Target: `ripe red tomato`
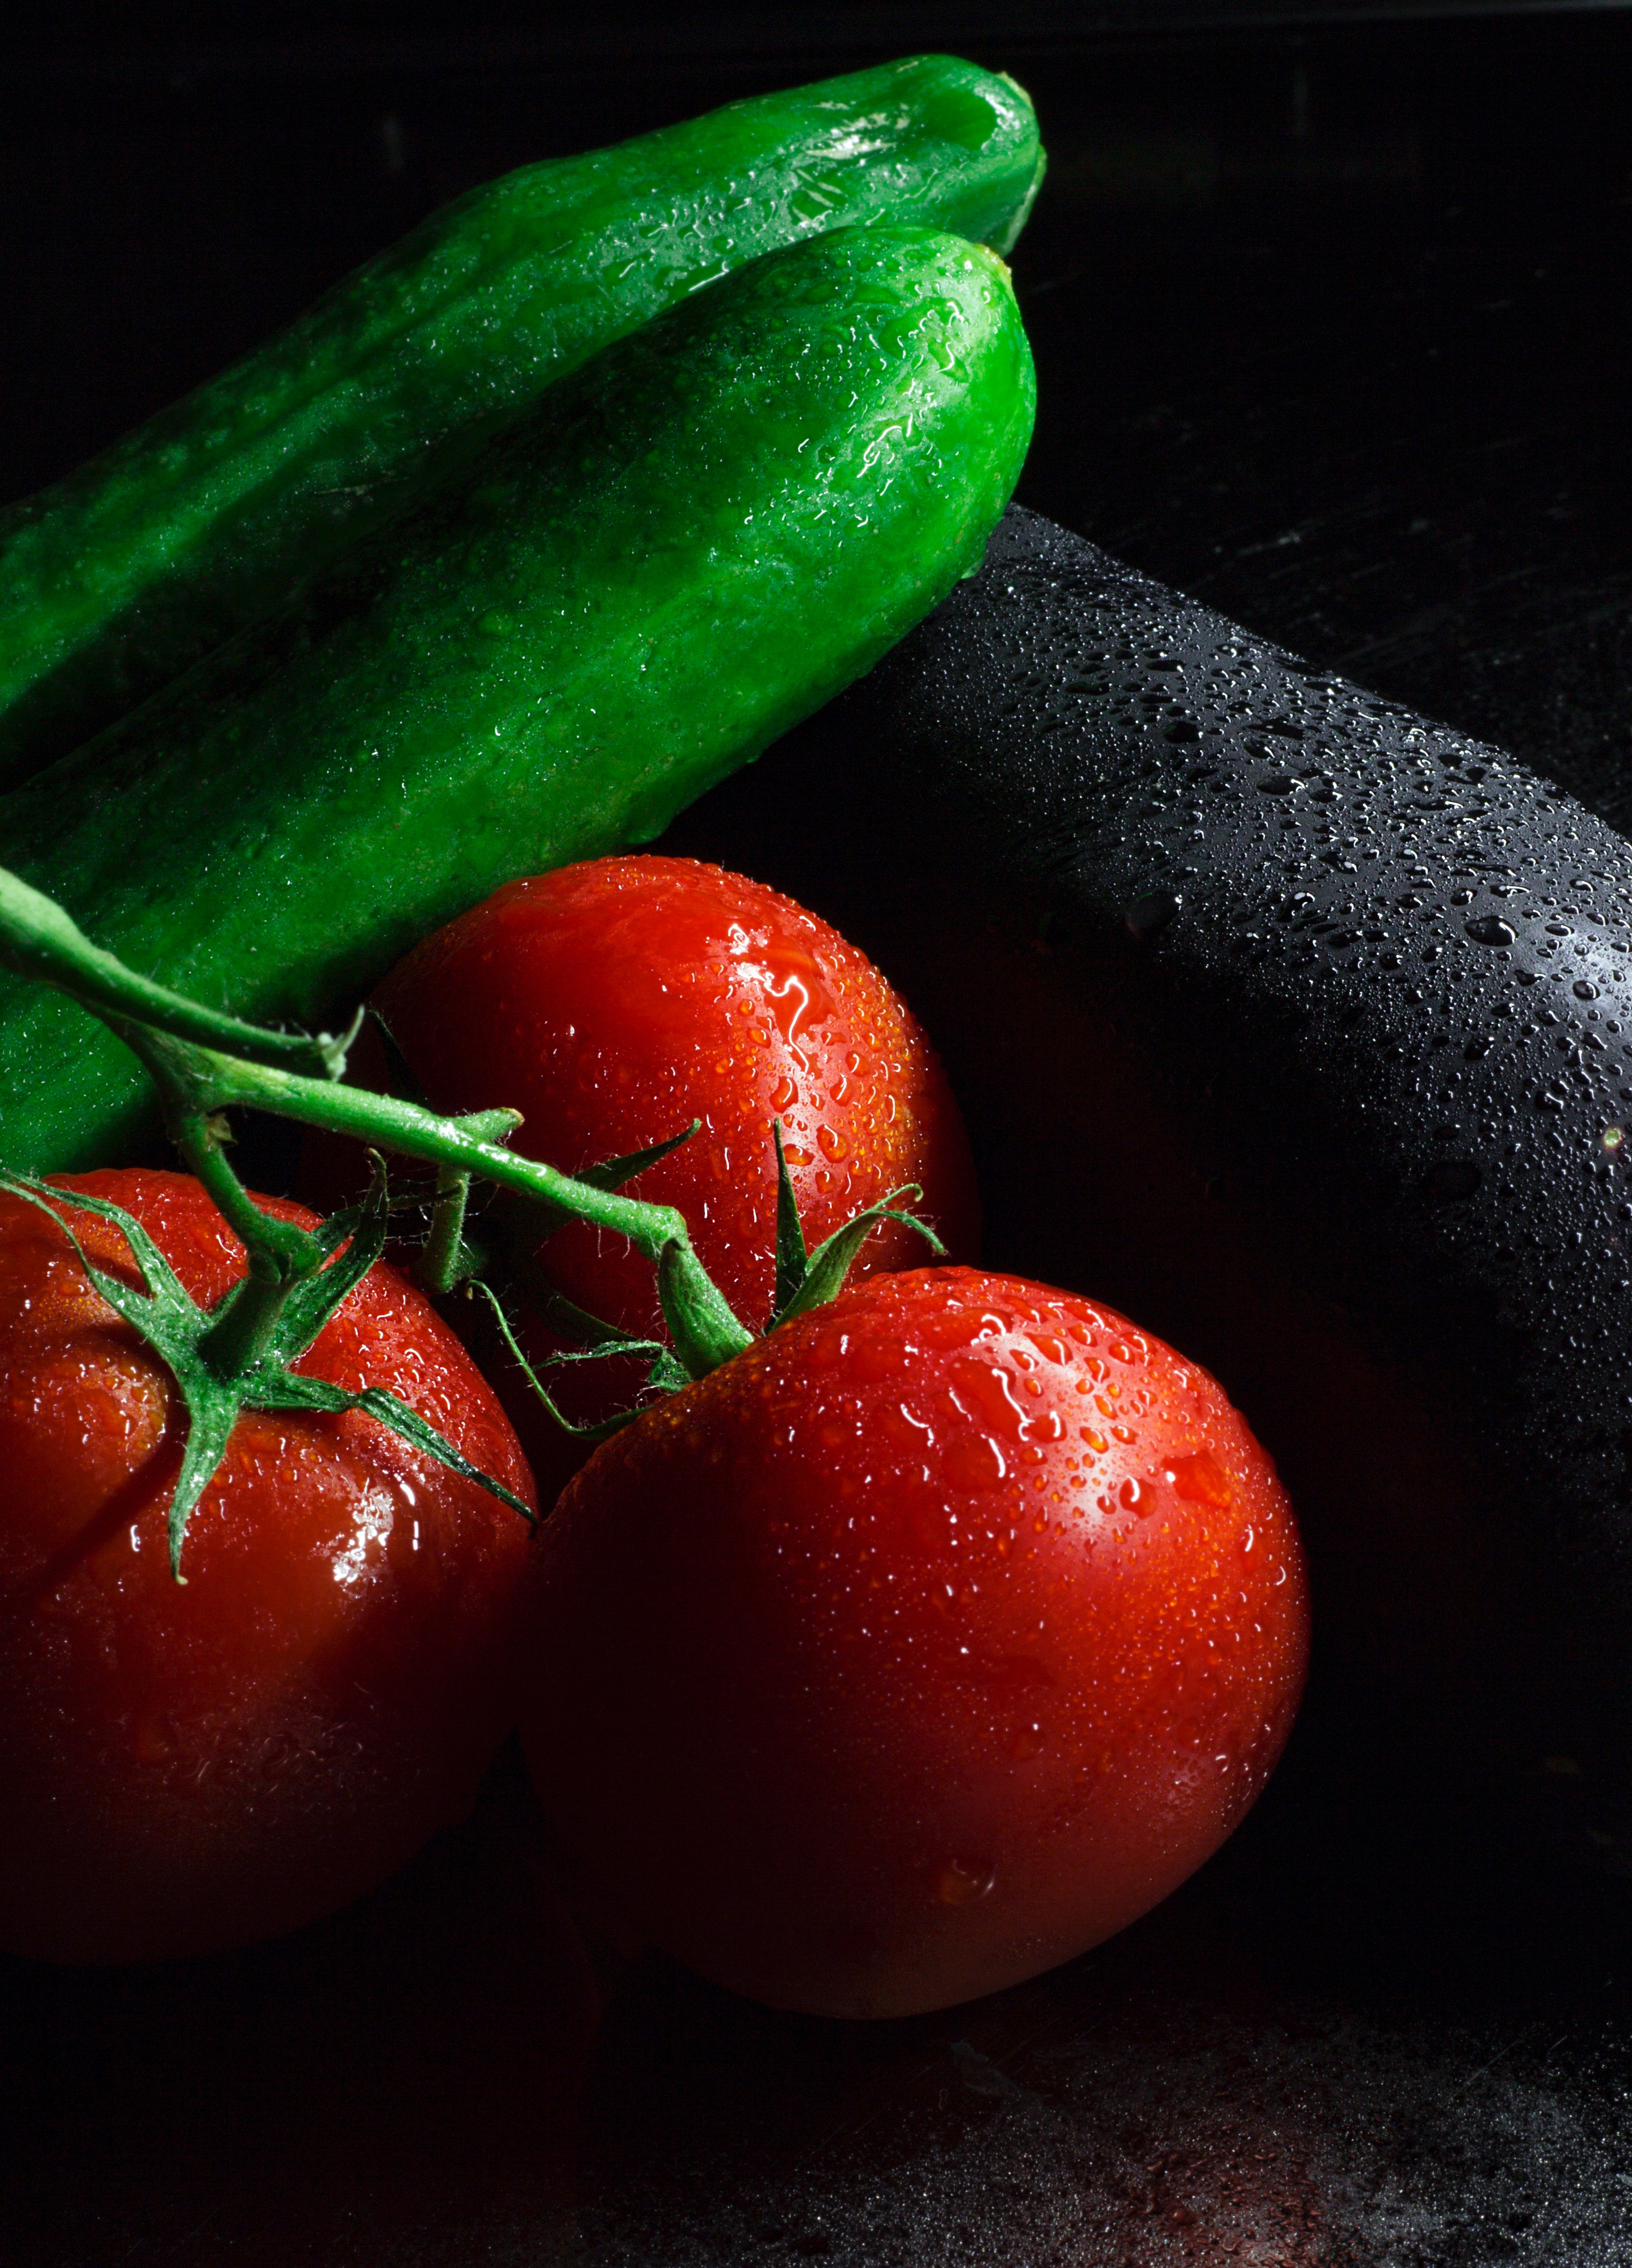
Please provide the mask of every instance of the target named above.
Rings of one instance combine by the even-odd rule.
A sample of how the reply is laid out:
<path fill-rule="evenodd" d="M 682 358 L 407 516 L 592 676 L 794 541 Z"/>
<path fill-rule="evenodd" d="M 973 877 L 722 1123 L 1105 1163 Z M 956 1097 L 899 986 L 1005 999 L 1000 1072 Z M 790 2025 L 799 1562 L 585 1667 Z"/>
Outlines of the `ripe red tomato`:
<path fill-rule="evenodd" d="M 1289 1733 L 1305 1670 L 1308 1609 L 1298 1535 L 1273 1468 L 1211 1379 L 1112 1312 L 1015 1278 L 952 1268 L 881 1277 L 774 1335 L 601 1445 L 541 1532 L 522 1631 L 522 1737 L 537 1788 L 591 1903 L 612 1921 L 723 1984 L 774 2005 L 838 2016 L 901 2014 L 952 2003 L 1019 1980 L 1090 1948 L 1156 1904 L 1215 1851 L 1257 1796 Z"/>
<path fill-rule="evenodd" d="M 778 1118 L 810 1247 L 902 1182 L 923 1186 L 922 1215 L 936 1226 L 954 1257 L 974 1257 L 979 1211 L 967 1135 L 941 1067 L 909 1011 L 878 970 L 826 924 L 768 887 L 693 860 L 634 855 L 600 859 L 511 884 L 421 944 L 379 986 L 375 1001 L 432 1103 L 452 1113 L 510 1104 L 526 1114 L 515 1146 L 570 1171 L 642 1149 L 702 1120 L 699 1134 L 631 1184 L 631 1194 L 680 1208 L 704 1265 L 745 1323 L 762 1326 L 773 1304 L 776 1185 L 770 1123 Z M 623 1242 L 574 1223 L 554 1236 L 540 1255 L 552 1280 L 575 1301 L 637 1335 L 662 1333 L 652 1268 Z M 884 1227 L 864 1248 L 858 1275 L 921 1263 L 926 1249 L 908 1228 Z M 636 1378 L 607 1381 L 600 1366 L 574 1377 L 580 1412 L 627 1402 Z M 526 1430 L 543 1477 L 548 1447 Z"/>
<path fill-rule="evenodd" d="M 245 1413 L 187 1530 L 181 1587 L 169 1573 L 165 1527 L 185 1425 L 173 1379 L 94 1291 L 63 1233 L 26 1201 L 0 1195 L 0 1935 L 6 1949 L 61 1960 L 114 1961 L 192 1953 L 281 1933 L 337 1906 L 389 1873 L 438 1828 L 464 1815 L 509 1722 L 503 1668 L 529 1534 L 518 1514 L 363 1414 Z M 405 1399 L 477 1465 L 531 1502 L 533 1484 L 503 1411 L 452 1334 L 393 1270 L 378 1267 L 345 1300 L 298 1367 L 350 1388 L 379 1384 Z M 64 1179 L 59 1186 L 114 1199 L 142 1220 L 195 1298 L 210 1306 L 243 1274 L 243 1250 L 196 1182 L 177 1174 L 127 1170 Z M 92 1259 L 137 1283 L 118 1229 L 83 1211 L 69 1216 Z M 311 1223 L 300 1207 L 263 1201 L 278 1217 Z"/>

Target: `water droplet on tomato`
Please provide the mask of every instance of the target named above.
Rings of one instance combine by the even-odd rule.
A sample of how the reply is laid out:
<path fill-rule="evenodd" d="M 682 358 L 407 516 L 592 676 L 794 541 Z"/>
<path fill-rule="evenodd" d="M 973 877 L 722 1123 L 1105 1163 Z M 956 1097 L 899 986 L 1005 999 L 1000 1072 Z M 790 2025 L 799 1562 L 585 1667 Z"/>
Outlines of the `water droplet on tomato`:
<path fill-rule="evenodd" d="M 1170 1460 L 1168 1465 L 1176 1493 L 1184 1500 L 1224 1508 L 1231 1503 L 1232 1492 L 1229 1476 L 1209 1453 L 1204 1450 Z"/>
<path fill-rule="evenodd" d="M 995 1486 L 1006 1476 L 1006 1462 L 998 1444 L 989 1437 L 965 1432 L 954 1436 L 944 1452 L 944 1469 L 953 1485 L 972 1490 Z"/>
<path fill-rule="evenodd" d="M 955 1859 L 947 1861 L 941 1869 L 936 1881 L 936 1895 L 942 1903 L 952 1905 L 969 1904 L 987 1896 L 995 1886 L 996 1877 L 995 1870 L 987 1860 Z"/>
<path fill-rule="evenodd" d="M 1063 1366 L 1070 1360 L 1070 1350 L 1062 1338 L 1047 1331 L 1033 1329 L 1026 1332 L 1026 1336 L 1029 1343 L 1045 1360 L 1058 1366 Z"/>

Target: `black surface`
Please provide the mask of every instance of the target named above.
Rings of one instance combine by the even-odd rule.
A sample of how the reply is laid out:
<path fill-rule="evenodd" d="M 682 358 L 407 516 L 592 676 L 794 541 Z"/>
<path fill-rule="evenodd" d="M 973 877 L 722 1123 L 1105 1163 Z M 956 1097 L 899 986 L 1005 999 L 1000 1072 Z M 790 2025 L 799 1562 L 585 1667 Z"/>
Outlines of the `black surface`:
<path fill-rule="evenodd" d="M 502 1771 L 482 1814 L 371 1900 L 286 1944 L 179 1970 L 108 1977 L 0 1968 L 0 2062 L 11 2092 L 0 2224 L 28 2268 L 167 2262 L 974 2262 L 1004 2268 L 1168 2261 L 1398 2264 L 1632 2261 L 1632 2037 L 1627 1885 L 1525 1873 L 1500 1845 L 1455 1852 L 1346 1819 L 1295 1751 L 1231 1849 L 1156 1916 L 1056 1977 L 946 2016 L 856 2029 L 768 2016 L 658 1965 L 585 1958 L 558 1903 L 526 1794 Z M 1621 348 L 1632 207 L 1632 18 L 1603 12 L 1183 40 L 980 48 L 1033 86 L 1055 173 L 1016 268 L 1040 362 L 1044 413 L 1023 497 L 1129 560 L 1311 657 L 1527 757 L 1624 828 L 1632 821 L 1627 664 L 1632 587 Z M 7 132 L 2 493 L 39 482 L 213 367 L 447 194 L 510 163 L 639 129 L 793 74 L 774 63 L 460 63 L 455 40 L 428 70 L 406 56 L 262 73 L 71 72 L 27 80 Z"/>

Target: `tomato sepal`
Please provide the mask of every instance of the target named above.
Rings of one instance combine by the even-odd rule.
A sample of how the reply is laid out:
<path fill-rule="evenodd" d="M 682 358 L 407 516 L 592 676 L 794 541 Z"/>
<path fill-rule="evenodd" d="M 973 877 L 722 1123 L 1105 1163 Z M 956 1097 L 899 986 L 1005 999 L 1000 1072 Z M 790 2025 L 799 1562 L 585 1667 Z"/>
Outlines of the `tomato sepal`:
<path fill-rule="evenodd" d="M 801 1289 L 808 1271 L 809 1256 L 797 1197 L 787 1160 L 782 1123 L 779 1117 L 773 1120 L 772 1128 L 777 1180 L 776 1267 L 773 1321 L 783 1317 Z"/>
<path fill-rule="evenodd" d="M 756 1344 L 689 1251 L 676 1242 L 665 1248 L 658 1261 L 659 1291 L 675 1343 L 625 1336 L 557 1292 L 536 1260 L 517 1258 L 516 1272 L 550 1329 L 582 1343 L 544 1358 L 542 1367 L 563 1366 L 616 1357 L 648 1359 L 647 1391 L 678 1392 Z M 781 1121 L 771 1122 L 778 1180 L 776 1278 L 778 1303 L 766 1332 L 839 1296 L 867 1235 L 884 1219 L 901 1221 L 922 1235 L 937 1258 L 945 1258 L 945 1248 L 929 1225 L 898 1207 L 898 1200 L 921 1197 L 919 1184 L 902 1184 L 852 1218 L 808 1255 L 798 1202 L 787 1165 Z M 633 1405 L 592 1423 L 578 1424 L 568 1418 L 540 1380 L 518 1339 L 503 1304 L 489 1283 L 474 1272 L 467 1288 L 485 1294 L 508 1349 L 551 1418 L 567 1435 L 588 1442 L 607 1439 L 642 1414 L 648 1403 Z"/>
<path fill-rule="evenodd" d="M 776 1277 L 777 1305 L 767 1326 L 768 1333 L 795 1317 L 834 1300 L 843 1289 L 859 1251 L 873 1228 L 885 1219 L 900 1222 L 923 1237 L 937 1260 L 947 1257 L 945 1246 L 927 1223 L 898 1206 L 898 1200 L 920 1201 L 923 1192 L 917 1183 L 901 1184 L 850 1219 L 806 1256 L 796 1198 L 785 1160 L 780 1122 L 774 1122 L 773 1130 L 778 1172 L 777 1248 Z"/>
<path fill-rule="evenodd" d="M 663 1159 L 688 1143 L 703 1124 L 700 1118 L 694 1118 L 689 1126 L 664 1140 L 648 1144 L 645 1150 L 631 1150 L 628 1157 L 610 1157 L 604 1166 L 584 1166 L 573 1175 L 573 1182 L 584 1182 L 591 1189 L 621 1189 Z M 553 1233 L 553 1229 L 563 1229 L 576 1215 L 542 1197 L 526 1197 L 526 1207 L 538 1218 L 553 1215 L 553 1227 L 543 1233 Z"/>
<path fill-rule="evenodd" d="M 520 1497 L 466 1458 L 443 1434 L 401 1399 L 381 1387 L 346 1389 L 302 1373 L 284 1371 L 265 1382 L 256 1382 L 243 1398 L 243 1406 L 262 1410 L 305 1410 L 330 1413 L 360 1410 L 396 1432 L 412 1447 L 436 1459 L 460 1477 L 475 1483 L 534 1526 L 536 1516 Z"/>
<path fill-rule="evenodd" d="M 798 1314 L 831 1301 L 844 1286 L 859 1250 L 873 1226 L 886 1218 L 901 1222 L 924 1238 L 937 1259 L 945 1259 L 946 1248 L 931 1227 L 909 1212 L 897 1210 L 897 1199 L 922 1200 L 923 1190 L 919 1183 L 903 1183 L 843 1224 L 811 1254 L 807 1250 L 798 1205 L 787 1160 L 781 1120 L 774 1119 L 771 1124 L 777 1175 L 777 1194 L 775 1307 L 767 1326 L 767 1333 Z"/>
<path fill-rule="evenodd" d="M 531 1387 L 555 1423 L 568 1435 L 589 1442 L 607 1438 L 642 1413 L 638 1404 L 594 1422 L 579 1424 L 567 1418 L 538 1376 L 536 1368 L 521 1347 L 502 1302 L 487 1282 L 476 1278 L 468 1288 L 483 1293 L 493 1310 L 502 1336 Z M 558 1351 L 543 1359 L 543 1366 L 560 1366 L 594 1361 L 617 1356 L 651 1359 L 646 1385 L 662 1391 L 675 1391 L 691 1381 L 671 1349 L 659 1341 L 629 1339 L 608 1336 L 597 1344 Z M 585 1314 L 583 1321 L 603 1331 L 608 1329 Z"/>
<path fill-rule="evenodd" d="M 56 1222 L 97 1292 L 158 1356 L 176 1381 L 188 1418 L 182 1457 L 167 1514 L 167 1543 L 172 1575 L 181 1585 L 180 1557 L 189 1518 L 220 1466 L 241 1410 L 362 1410 L 460 1476 L 479 1484 L 532 1523 L 536 1516 L 518 1495 L 471 1462 L 419 1414 L 385 1388 L 348 1389 L 297 1373 L 291 1366 L 309 1349 L 335 1310 L 373 1266 L 383 1250 L 391 1209 L 383 1168 L 378 1170 L 368 1197 L 307 1233 L 325 1261 L 317 1272 L 287 1288 L 263 1344 L 245 1369 L 224 1373 L 217 1358 L 226 1326 L 259 1288 L 248 1275 L 211 1309 L 198 1305 L 140 1221 L 121 1205 L 85 1192 L 70 1193 L 0 1167 L 0 1185 Z M 142 1283 L 139 1291 L 92 1262 L 60 1204 L 87 1211 L 119 1228 Z"/>

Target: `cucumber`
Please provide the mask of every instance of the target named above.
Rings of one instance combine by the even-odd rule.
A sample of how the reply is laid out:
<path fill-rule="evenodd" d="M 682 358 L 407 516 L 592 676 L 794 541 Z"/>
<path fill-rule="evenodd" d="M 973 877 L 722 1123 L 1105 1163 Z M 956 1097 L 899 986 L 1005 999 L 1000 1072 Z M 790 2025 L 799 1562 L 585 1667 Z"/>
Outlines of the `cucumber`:
<path fill-rule="evenodd" d="M 87 931 L 145 974 L 261 1020 L 317 1022 L 337 1016 L 415 941 L 511 877 L 651 838 L 680 806 L 859 674 L 974 565 L 1018 474 L 1035 398 L 1030 356 L 1003 262 L 989 251 L 940 232 L 883 225 L 819 236 L 738 271 L 606 352 L 490 442 L 460 482 L 438 493 L 97 740 L 0 800 L 0 861 L 62 902 Z M 152 1127 L 143 1075 L 119 1041 L 66 998 L 0 976 L 0 1157 L 33 1171 L 78 1168 L 127 1155 Z"/>
<path fill-rule="evenodd" d="M 298 583 L 452 470 L 479 437 L 526 407 L 547 384 L 709 281 L 779 245 L 853 222 L 917 221 L 1009 249 L 1034 195 L 1043 164 L 1030 102 L 1014 83 L 951 58 L 923 57 L 740 103 L 603 151 L 531 166 L 463 196 L 338 286 L 287 330 L 62 482 L 0 514 L 0 786 L 12 784 L 101 728 L 225 637 L 286 600 Z"/>
<path fill-rule="evenodd" d="M 1516 1841 L 1632 1870 L 1632 844 L 1508 755 L 1322 674 L 1028 512 L 1011 511 L 980 572 L 835 708 L 685 818 L 673 846 L 746 866 L 837 921 L 901 983 L 934 1036 L 961 1098 L 981 1170 L 987 1261 L 1102 1296 L 1217 1373 L 1281 1466 L 1312 1552 L 1318 1640 L 1304 1752 L 1317 1784 L 1378 1836 L 1453 1829 L 1504 1859 Z M 787 827 L 785 800 L 821 771 L 834 818 Z"/>

